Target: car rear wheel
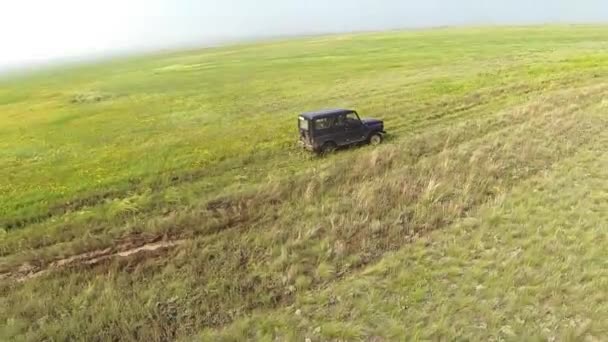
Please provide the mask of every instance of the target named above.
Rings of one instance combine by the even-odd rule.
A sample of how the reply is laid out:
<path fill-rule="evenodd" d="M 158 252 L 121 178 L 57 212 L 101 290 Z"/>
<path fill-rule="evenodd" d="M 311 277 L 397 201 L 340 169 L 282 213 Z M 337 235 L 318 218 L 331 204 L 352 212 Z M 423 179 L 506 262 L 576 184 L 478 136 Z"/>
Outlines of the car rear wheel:
<path fill-rule="evenodd" d="M 321 151 L 321 153 L 324 154 L 329 154 L 335 152 L 336 148 L 337 150 L 337 146 L 335 143 L 331 142 L 327 142 L 322 146 Z"/>
<path fill-rule="evenodd" d="M 370 135 L 369 141 L 370 145 L 376 146 L 382 143 L 383 139 L 382 135 L 379 133 L 372 133 L 374 134 Z"/>

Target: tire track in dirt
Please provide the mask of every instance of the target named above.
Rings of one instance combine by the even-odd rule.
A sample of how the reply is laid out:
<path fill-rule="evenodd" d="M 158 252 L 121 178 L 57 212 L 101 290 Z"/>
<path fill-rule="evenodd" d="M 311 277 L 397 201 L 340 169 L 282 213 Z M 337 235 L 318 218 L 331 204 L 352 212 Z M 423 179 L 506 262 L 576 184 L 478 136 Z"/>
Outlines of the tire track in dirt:
<path fill-rule="evenodd" d="M 52 271 L 81 265 L 94 266 L 106 261 L 114 259 L 125 258 L 140 254 L 164 251 L 181 245 L 189 240 L 170 240 L 150 242 L 135 247 L 125 248 L 129 245 L 124 245 L 120 248 L 116 249 L 111 247 L 94 251 L 83 253 L 57 260 L 45 266 L 38 267 L 27 263 L 20 266 L 15 270 L 3 273 L 0 273 L 0 280 L 12 280 L 21 283 L 44 275 Z"/>

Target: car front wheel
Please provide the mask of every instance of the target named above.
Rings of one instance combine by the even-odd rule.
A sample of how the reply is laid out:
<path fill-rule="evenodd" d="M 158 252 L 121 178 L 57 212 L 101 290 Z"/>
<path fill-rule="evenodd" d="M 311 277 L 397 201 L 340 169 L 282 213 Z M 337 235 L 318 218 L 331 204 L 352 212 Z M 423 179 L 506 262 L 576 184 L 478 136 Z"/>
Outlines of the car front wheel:
<path fill-rule="evenodd" d="M 382 143 L 383 139 L 382 135 L 379 133 L 372 133 L 374 134 L 370 135 L 369 141 L 370 145 L 376 146 Z"/>

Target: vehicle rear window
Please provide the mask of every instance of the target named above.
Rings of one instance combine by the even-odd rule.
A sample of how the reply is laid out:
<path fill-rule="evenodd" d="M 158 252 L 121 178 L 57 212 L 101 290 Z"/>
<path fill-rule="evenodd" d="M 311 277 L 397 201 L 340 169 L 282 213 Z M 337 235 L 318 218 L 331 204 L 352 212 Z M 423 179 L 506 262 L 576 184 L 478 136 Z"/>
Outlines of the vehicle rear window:
<path fill-rule="evenodd" d="M 299 125 L 300 129 L 305 130 L 309 130 L 309 121 L 302 117 L 300 117 L 299 120 Z"/>

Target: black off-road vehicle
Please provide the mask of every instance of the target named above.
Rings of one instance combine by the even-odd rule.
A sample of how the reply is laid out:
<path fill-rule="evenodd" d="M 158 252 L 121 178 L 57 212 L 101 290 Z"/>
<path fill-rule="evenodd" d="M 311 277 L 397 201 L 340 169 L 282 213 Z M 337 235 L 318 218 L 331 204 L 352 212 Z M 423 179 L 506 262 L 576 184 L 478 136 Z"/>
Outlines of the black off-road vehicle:
<path fill-rule="evenodd" d="M 334 151 L 336 148 L 366 142 L 375 145 L 382 143 L 384 133 L 385 134 L 383 121 L 375 119 L 360 119 L 358 114 L 355 110 L 341 109 L 331 109 L 312 112 L 304 113 L 299 116 L 298 121 L 300 136 L 300 144 L 309 150 L 319 153 L 326 153 Z"/>

